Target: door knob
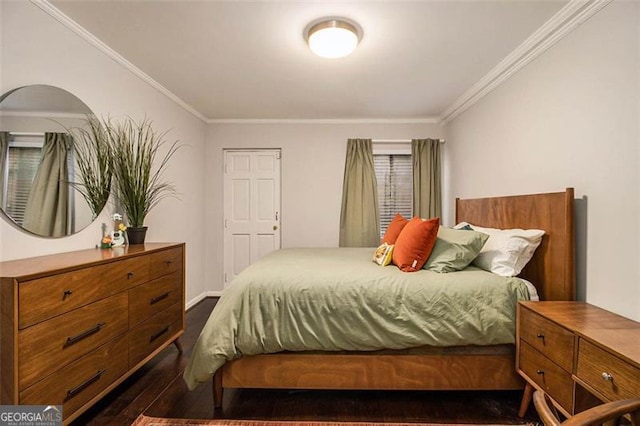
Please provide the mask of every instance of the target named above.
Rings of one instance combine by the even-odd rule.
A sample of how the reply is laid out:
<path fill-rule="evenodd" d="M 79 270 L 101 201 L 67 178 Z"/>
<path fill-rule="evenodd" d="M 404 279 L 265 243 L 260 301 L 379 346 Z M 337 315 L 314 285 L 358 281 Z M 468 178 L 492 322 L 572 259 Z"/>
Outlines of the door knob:
<path fill-rule="evenodd" d="M 278 229 L 278 226 L 276 225 L 274 225 L 273 228 L 274 231 Z"/>

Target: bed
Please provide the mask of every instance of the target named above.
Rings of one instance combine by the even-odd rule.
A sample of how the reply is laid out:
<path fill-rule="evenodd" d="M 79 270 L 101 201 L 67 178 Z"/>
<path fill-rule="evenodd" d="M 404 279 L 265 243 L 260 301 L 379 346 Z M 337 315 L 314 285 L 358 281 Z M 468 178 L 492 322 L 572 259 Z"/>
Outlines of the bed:
<path fill-rule="evenodd" d="M 211 355 L 220 349 L 214 345 L 207 346 L 200 343 L 207 328 L 203 330 L 185 373 L 187 383 L 191 389 L 213 375 L 214 406 L 221 406 L 224 388 L 342 389 L 411 390 L 494 390 L 523 389 L 524 383 L 515 370 L 513 337 L 514 325 L 510 324 L 511 336 L 493 326 L 493 341 L 476 341 L 472 335 L 470 344 L 454 339 L 441 343 L 413 346 L 405 341 L 392 341 L 388 348 L 382 348 L 374 341 L 378 331 L 375 327 L 378 311 L 365 314 L 366 323 L 371 324 L 359 346 L 344 342 L 339 332 L 331 341 L 305 348 L 295 340 L 285 342 L 286 351 L 271 346 L 271 341 L 278 341 L 281 336 L 267 334 L 266 341 L 257 342 L 267 354 L 251 348 L 226 354 L 224 362 L 210 363 Z M 534 284 L 540 300 L 573 300 L 575 296 L 573 233 L 573 188 L 568 188 L 563 192 L 475 199 L 456 199 L 456 223 L 463 222 L 490 228 L 510 229 L 515 228 L 544 230 L 545 234 L 534 255 L 519 276 Z M 500 312 L 498 316 L 506 316 L 510 311 L 514 321 L 516 299 L 525 300 L 520 284 L 508 282 L 518 296 L 511 302 L 503 302 L 508 313 Z M 268 318 L 246 326 L 258 334 L 273 325 Z M 285 304 L 287 295 L 283 293 L 270 302 L 257 296 L 260 303 Z M 323 326 L 337 332 L 346 323 L 332 324 L 328 314 Z M 355 271 L 365 279 L 372 269 L 363 262 L 362 270 Z M 398 294 L 405 294 L 407 288 L 414 288 L 414 283 L 401 283 Z M 284 251 L 276 261 L 286 264 L 288 252 Z M 362 253 L 354 248 L 347 257 L 363 257 Z M 253 275 L 264 274 L 264 282 L 268 282 L 268 273 L 253 269 Z M 207 333 L 224 333 L 214 326 Z M 235 342 L 243 336 L 233 335 L 228 338 Z M 237 295 L 233 297 L 249 301 L 248 296 Z M 346 284 L 341 283 L 333 288 L 336 292 Z M 473 267 L 464 273 L 477 274 Z M 313 251 L 307 253 L 308 257 L 319 255 Z M 274 291 L 265 284 L 270 295 Z M 340 297 L 348 301 L 348 293 Z M 329 350 L 320 350 L 324 343 Z M 353 347 L 361 349 L 339 350 Z M 348 283 L 357 287 L 358 282 Z"/>

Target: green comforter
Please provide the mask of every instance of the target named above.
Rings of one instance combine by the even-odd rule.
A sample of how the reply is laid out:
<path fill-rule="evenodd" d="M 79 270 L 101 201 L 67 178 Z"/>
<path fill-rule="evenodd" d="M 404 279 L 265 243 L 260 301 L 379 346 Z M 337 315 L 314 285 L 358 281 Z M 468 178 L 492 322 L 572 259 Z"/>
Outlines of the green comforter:
<path fill-rule="evenodd" d="M 224 292 L 199 336 L 183 377 L 190 389 L 210 379 L 214 372 L 227 361 L 241 356 L 286 351 L 322 350 L 327 351 L 364 351 L 407 348 L 427 345 L 436 346 L 487 345 L 513 343 L 515 339 L 515 314 L 517 301 L 529 299 L 529 294 L 525 284 L 517 278 L 506 278 L 471 267 L 459 272 L 441 274 L 425 270 L 412 273 L 401 272 L 396 266 L 381 267 L 371 261 L 374 248 L 299 248 L 280 250 L 269 254 L 239 274 Z"/>

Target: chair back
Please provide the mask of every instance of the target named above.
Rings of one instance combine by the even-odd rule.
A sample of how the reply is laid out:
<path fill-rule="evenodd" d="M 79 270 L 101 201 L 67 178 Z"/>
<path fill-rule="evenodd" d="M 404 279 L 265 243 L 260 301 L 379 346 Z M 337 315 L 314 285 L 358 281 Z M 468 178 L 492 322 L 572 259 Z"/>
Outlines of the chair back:
<path fill-rule="evenodd" d="M 545 426 L 585 426 L 608 425 L 616 425 L 620 424 L 620 420 L 624 417 L 631 421 L 631 425 L 640 426 L 640 397 L 631 399 L 615 401 L 602 404 L 579 413 L 561 422 L 558 412 L 544 392 L 536 391 L 533 398 L 536 409 L 538 414 Z"/>

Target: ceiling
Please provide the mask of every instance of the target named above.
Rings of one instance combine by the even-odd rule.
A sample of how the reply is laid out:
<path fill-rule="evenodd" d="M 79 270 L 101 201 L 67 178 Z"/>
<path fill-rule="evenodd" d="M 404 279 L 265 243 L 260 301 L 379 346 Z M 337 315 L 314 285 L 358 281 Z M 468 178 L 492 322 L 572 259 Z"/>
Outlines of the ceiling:
<path fill-rule="evenodd" d="M 186 1 L 49 0 L 51 4 L 162 86 L 203 117 L 210 120 L 259 119 L 289 120 L 334 119 L 436 119 L 564 6 L 568 1 L 529 0 L 415 1 L 392 0 L 326 1 Z M 343 16 L 358 23 L 365 34 L 353 55 L 338 59 L 323 59 L 312 54 L 303 38 L 304 29 L 310 22 L 325 16 Z"/>

